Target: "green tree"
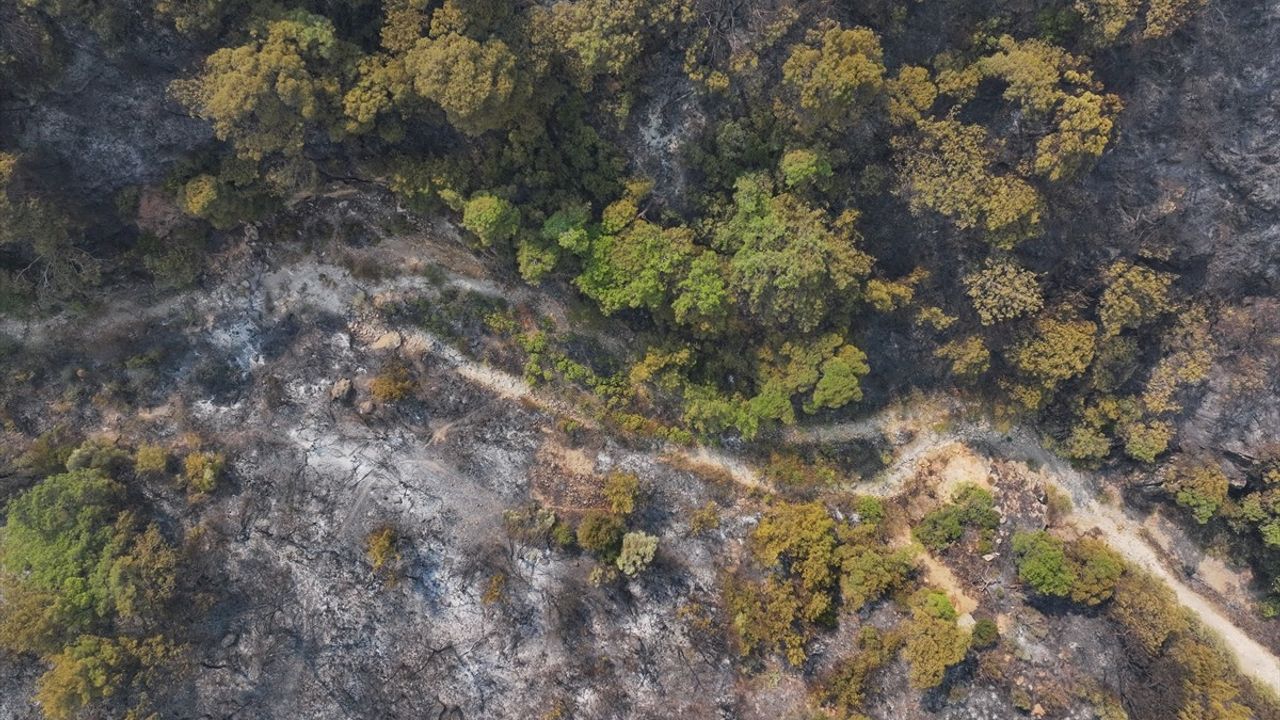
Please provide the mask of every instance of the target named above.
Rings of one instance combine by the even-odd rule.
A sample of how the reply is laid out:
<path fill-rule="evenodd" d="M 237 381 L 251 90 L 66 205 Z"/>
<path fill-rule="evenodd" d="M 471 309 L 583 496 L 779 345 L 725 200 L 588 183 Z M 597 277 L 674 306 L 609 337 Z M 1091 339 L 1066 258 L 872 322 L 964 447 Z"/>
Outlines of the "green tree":
<path fill-rule="evenodd" d="M 124 488 L 99 471 L 85 469 L 48 477 L 13 500 L 8 507 L 4 530 L 0 537 L 0 573 L 5 579 L 5 591 L 0 598 L 6 612 L 0 612 L 0 643 L 16 651 L 52 654 L 81 634 L 101 629 L 116 609 L 117 597 L 110 581 L 110 570 L 128 543 L 121 535 L 128 527 L 120 522 Z"/>
<path fill-rule="evenodd" d="M 297 9 L 252 24 L 247 44 L 218 50 L 207 58 L 198 77 L 173 82 L 172 94 L 194 114 L 211 122 L 218 138 L 232 143 L 239 155 L 256 161 L 276 153 L 292 157 L 301 156 L 309 129 L 330 127 L 337 115 L 340 86 L 351 50 L 338 38 L 329 19 Z"/>
<path fill-rule="evenodd" d="M 809 149 L 798 149 L 789 151 L 783 155 L 779 165 L 779 169 L 784 187 L 790 188 L 804 188 L 821 182 L 831 177 L 833 173 L 829 160 L 824 153 Z"/>
<path fill-rule="evenodd" d="M 405 70 L 417 94 L 439 106 L 455 128 L 469 135 L 479 135 L 491 130 L 508 127 L 517 117 L 530 97 L 530 87 L 520 73 L 521 62 L 502 39 L 491 38 L 481 42 L 461 34 L 450 33 L 440 37 L 421 38 L 404 57 Z"/>
<path fill-rule="evenodd" d="M 796 102 L 800 127 L 808 132 L 823 127 L 839 130 L 852 126 L 867 115 L 872 103 L 883 91 L 885 70 L 879 38 L 873 31 L 862 27 L 847 29 L 836 26 L 811 30 L 804 42 L 793 46 L 782 70 L 783 87 Z"/>
<path fill-rule="evenodd" d="M 983 325 L 989 325 L 1036 313 L 1044 307 L 1041 292 L 1036 274 L 1019 266 L 1010 259 L 993 259 L 987 261 L 981 269 L 965 275 L 963 279 L 967 293 Z"/>
<path fill-rule="evenodd" d="M 1066 557 L 1065 545 L 1061 540 L 1043 531 L 1033 532 L 1018 532 L 1013 539 L 1013 547 L 1017 560 L 1019 579 L 1031 587 L 1037 594 L 1053 597 L 1065 597 L 1069 595 L 1077 580 L 1076 572 Z"/>
<path fill-rule="evenodd" d="M 857 293 L 860 282 L 870 274 L 871 258 L 856 247 L 860 238 L 853 227 L 857 214 L 846 214 L 832 227 L 826 221 L 826 214 L 789 194 L 774 195 L 766 175 L 752 174 L 738 179 L 731 214 L 714 229 L 717 248 L 731 256 L 729 267 L 731 287 L 742 297 L 749 313 L 764 325 L 781 330 L 793 328 L 802 332 L 814 330 L 834 307 Z"/>
<path fill-rule="evenodd" d="M 658 545 L 658 537 L 642 532 L 630 532 L 623 535 L 621 549 L 616 562 L 618 569 L 631 578 L 646 569 L 653 559 Z"/>
<path fill-rule="evenodd" d="M 471 197 L 464 206 L 462 221 L 463 227 L 475 234 L 484 247 L 500 246 L 514 237 L 520 227 L 520 214 L 518 208 L 505 199 L 486 193 L 480 193 Z"/>
<path fill-rule="evenodd" d="M 1122 260 L 1114 263 L 1106 270 L 1105 275 L 1108 284 L 1102 295 L 1099 305 L 1099 315 L 1105 335 L 1109 337 L 1117 335 L 1126 328 L 1136 328 L 1148 323 L 1173 309 L 1169 294 L 1174 276 Z"/>
<path fill-rule="evenodd" d="M 610 314 L 626 308 L 642 308 L 658 314 L 667 313 L 678 278 L 695 252 L 691 232 L 684 227 L 662 228 L 643 219 L 630 222 L 613 234 L 602 234 L 594 238 L 582 272 L 574 281 L 580 289 L 599 304 L 603 312 Z M 605 225 L 606 233 L 611 225 Z"/>
<path fill-rule="evenodd" d="M 903 655 L 909 663 L 908 680 L 912 687 L 923 689 L 937 686 L 942 680 L 947 668 L 963 660 L 967 653 L 970 642 L 970 634 L 956 626 L 956 611 L 944 593 L 934 590 L 922 589 L 913 596 L 910 603 L 911 616 L 903 628 L 906 636 Z"/>

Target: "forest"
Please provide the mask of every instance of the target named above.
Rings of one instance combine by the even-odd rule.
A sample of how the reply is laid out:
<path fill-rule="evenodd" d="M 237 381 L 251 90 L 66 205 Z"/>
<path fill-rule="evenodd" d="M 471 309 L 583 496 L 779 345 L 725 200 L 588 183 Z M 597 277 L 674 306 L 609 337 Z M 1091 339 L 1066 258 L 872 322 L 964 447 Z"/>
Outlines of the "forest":
<path fill-rule="evenodd" d="M 0 0 L 0 509 L 0 649 L 37 667 L 33 704 L 44 718 L 276 717 L 276 711 L 177 710 L 200 694 L 201 648 L 221 641 L 211 617 L 232 616 L 223 557 L 250 535 L 228 514 L 271 449 L 245 450 L 237 434 L 287 418 L 292 386 L 249 361 L 207 359 L 219 331 L 187 307 L 187 350 L 163 337 L 169 321 L 137 331 L 110 360 L 89 360 L 97 343 L 58 335 L 59 317 L 94 325 L 123 299 L 144 310 L 193 297 L 255 297 L 258 282 L 229 271 L 252 258 L 335 253 L 359 288 L 330 279 L 329 306 L 380 332 L 352 375 L 322 392 L 355 415 L 420 424 L 432 443 L 448 434 L 422 418 L 449 416 L 438 362 L 412 344 L 407 326 L 454 344 L 458 364 L 485 362 L 545 396 L 541 428 L 575 443 L 654 454 L 730 453 L 759 469 L 759 487 L 662 505 L 676 490 L 635 468 L 597 465 L 583 502 L 567 489 L 507 497 L 494 537 L 583 567 L 585 586 L 616 593 L 679 566 L 669 535 L 723 549 L 712 598 L 675 609 L 683 633 L 726 655 L 743 677 L 798 676 L 806 691 L 794 718 L 931 717 L 966 687 L 994 687 L 1026 716 L 1219 720 L 1280 717 L 1276 694 L 1209 631 L 1152 570 L 1063 518 L 1085 512 L 1053 488 L 985 459 L 992 481 L 871 493 L 857 481 L 890 472 L 906 443 L 801 446 L 790 440 L 922 397 L 946 397 L 976 411 L 1007 440 L 1023 427 L 1063 466 L 1099 479 L 1098 502 L 1167 519 L 1192 548 L 1248 578 L 1223 612 L 1273 654 L 1280 642 L 1280 309 L 1275 236 L 1244 246 L 1245 229 L 1274 228 L 1278 197 L 1264 139 L 1251 152 L 1226 145 L 1263 125 L 1240 85 L 1278 88 L 1271 46 L 1233 90 L 1198 76 L 1222 22 L 1253 18 L 1252 4 L 1233 0 L 208 0 Z M 1029 661 L 1003 613 L 962 607 L 929 569 L 936 562 L 968 583 L 998 556 L 1015 602 L 1059 622 L 1095 622 L 1115 630 L 1127 670 L 1092 678 L 1087 663 L 1032 690 L 1017 668 Z M 505 290 L 491 295 L 460 285 L 430 253 L 404 282 L 377 248 L 414 233 L 443 234 Z M 407 520 L 373 522 L 353 545 L 356 562 L 388 589 L 419 584 Z M 154 425 L 164 394 L 260 413 L 239 421 Z M 526 710 L 522 717 L 659 717 L 635 704 L 602 711 L 580 697 Z M 533 583 L 502 569 L 479 580 L 484 609 Z M 1230 202 L 1188 191 L 1192 169 L 1204 166 Z M 288 343 L 336 320 L 290 314 Z M 426 717 L 375 703 L 345 716 Z M 917 694 L 911 713 L 884 702 L 889 687 Z M 920 436 L 973 418 L 955 412 Z M 293 717 L 329 717 L 315 708 L 293 707 Z M 271 314 L 281 292 L 249 309 Z M 300 345 L 265 357 L 309 357 Z"/>

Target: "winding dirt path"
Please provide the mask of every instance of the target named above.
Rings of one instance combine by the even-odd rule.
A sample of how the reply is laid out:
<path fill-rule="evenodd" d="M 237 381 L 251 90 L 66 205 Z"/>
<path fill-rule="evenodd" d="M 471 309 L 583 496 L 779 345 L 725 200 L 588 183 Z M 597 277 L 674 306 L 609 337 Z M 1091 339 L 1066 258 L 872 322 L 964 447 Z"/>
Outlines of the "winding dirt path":
<path fill-rule="evenodd" d="M 904 406 L 892 407 L 858 421 L 787 430 L 782 439 L 791 444 L 848 442 L 886 437 L 897 446 L 895 458 L 883 472 L 856 487 L 857 491 L 886 497 L 898 494 L 935 450 L 956 442 L 987 448 L 995 456 L 1039 465 L 1047 480 L 1072 497 L 1074 509 L 1069 521 L 1082 530 L 1097 529 L 1120 554 L 1168 583 L 1182 604 L 1194 611 L 1205 625 L 1220 635 L 1243 672 L 1280 694 L 1280 660 L 1231 621 L 1212 600 L 1186 584 L 1163 564 L 1160 554 L 1137 523 L 1117 509 L 1098 502 L 1098 479 L 1075 469 L 1043 447 L 1033 433 L 1021 428 L 1002 433 L 958 399 L 928 398 Z M 421 285 L 408 277 L 370 286 L 355 281 L 345 269 L 309 257 L 253 277 L 253 285 L 275 297 L 290 295 L 291 304 L 313 304 L 339 312 L 356 290 L 369 293 Z M 171 296 L 158 302 L 119 298 L 110 309 L 91 318 L 57 317 L 25 322 L 2 321 L 0 330 L 23 338 L 50 341 L 55 330 L 87 338 L 122 323 L 159 319 L 182 310 L 213 306 L 228 289 L 216 287 L 205 291 Z M 424 331 L 405 332 L 404 347 L 430 355 L 470 382 L 509 400 L 531 403 L 555 415 L 573 418 L 587 425 L 596 424 L 568 402 L 530 385 L 522 378 L 471 359 L 440 338 Z M 654 450 L 655 459 L 706 467 L 731 477 L 735 483 L 752 490 L 770 487 L 757 470 L 741 458 L 715 448 L 665 445 Z M 476 292 L 512 297 L 526 294 L 484 280 L 456 277 L 451 282 Z"/>
<path fill-rule="evenodd" d="M 906 482 L 916 474 L 921 463 L 939 448 L 955 442 L 985 446 L 1003 458 L 1038 463 L 1045 480 L 1073 499 L 1073 510 L 1066 520 L 1082 531 L 1098 530 L 1113 548 L 1132 563 L 1157 576 L 1173 589 L 1179 601 L 1222 638 L 1242 672 L 1280 694 L 1280 658 L 1246 634 L 1214 602 L 1188 585 L 1166 567 L 1158 550 L 1145 538 L 1141 524 L 1125 516 L 1119 509 L 1097 502 L 1097 481 L 1046 450 L 1030 432 L 1020 428 L 1003 434 L 984 420 L 947 423 L 946 418 L 958 403 L 940 403 L 909 410 L 894 407 L 859 421 L 790 431 L 784 439 L 795 444 L 841 442 L 872 439 L 888 433 L 890 437 L 908 422 L 927 427 L 900 446 L 894 461 L 868 484 L 858 484 L 857 491 L 888 497 L 901 492 Z M 519 378 L 470 359 L 440 340 L 422 332 L 432 351 L 463 377 L 502 396 L 535 403 L 554 413 L 579 417 L 567 404 L 537 391 Z M 685 448 L 669 444 L 660 450 L 663 455 L 722 472 L 747 488 L 760 489 L 769 487 L 757 470 L 738 458 L 710 447 Z"/>

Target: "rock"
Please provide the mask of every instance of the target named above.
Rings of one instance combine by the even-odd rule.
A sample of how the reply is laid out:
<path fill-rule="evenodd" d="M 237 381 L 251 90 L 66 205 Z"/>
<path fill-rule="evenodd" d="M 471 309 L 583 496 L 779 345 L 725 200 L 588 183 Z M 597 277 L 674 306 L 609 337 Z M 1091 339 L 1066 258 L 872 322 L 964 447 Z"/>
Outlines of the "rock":
<path fill-rule="evenodd" d="M 1046 713 L 1045 709 L 1037 702 L 1033 707 L 1031 711 L 1031 716 L 1038 718 L 1044 717 Z"/>
<path fill-rule="evenodd" d="M 361 415 L 368 415 L 373 413 L 375 409 L 375 403 L 371 400 L 364 400 L 357 407 L 357 413 Z"/>
<path fill-rule="evenodd" d="M 389 331 L 378 338 L 370 347 L 374 350 L 391 350 L 398 349 L 403 342 L 403 337 L 399 332 L 393 331 Z"/>
<path fill-rule="evenodd" d="M 354 387 L 350 378 L 340 378 L 331 387 L 329 393 L 330 400 L 334 402 L 348 403 L 352 398 L 354 394 Z"/>
<path fill-rule="evenodd" d="M 987 562 L 990 562 L 999 557 L 1001 555 L 997 552 L 992 552 L 994 553 L 990 553 L 982 555 L 982 559 Z"/>

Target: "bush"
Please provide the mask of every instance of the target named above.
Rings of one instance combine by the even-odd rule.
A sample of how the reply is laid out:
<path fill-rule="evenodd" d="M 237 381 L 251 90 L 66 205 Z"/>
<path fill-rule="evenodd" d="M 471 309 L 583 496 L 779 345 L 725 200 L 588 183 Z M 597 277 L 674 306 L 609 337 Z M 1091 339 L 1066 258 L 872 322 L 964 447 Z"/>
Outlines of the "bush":
<path fill-rule="evenodd" d="M 989 492 L 975 485 L 967 484 L 960 487 L 952 502 L 925 515 L 913 530 L 914 537 L 932 551 L 943 551 L 962 537 L 966 528 L 993 530 L 999 524 L 1000 516 L 994 507 L 994 499 Z"/>
<path fill-rule="evenodd" d="M 610 504 L 611 512 L 625 516 L 630 514 L 635 510 L 636 502 L 639 492 L 639 479 L 635 474 L 621 471 L 616 471 L 609 474 L 605 482 L 603 491 Z"/>
<path fill-rule="evenodd" d="M 366 554 L 371 566 L 375 573 L 390 572 L 400 563 L 401 557 L 396 547 L 398 543 L 397 533 L 391 526 L 382 526 L 372 531 L 366 538 Z"/>
<path fill-rule="evenodd" d="M 197 451 L 189 454 L 184 460 L 184 467 L 183 476 L 188 490 L 193 494 L 202 495 L 212 492 L 216 487 L 225 465 L 225 459 L 222 454 L 209 452 Z"/>
<path fill-rule="evenodd" d="M 578 545 L 589 552 L 595 554 L 608 564 L 617 559 L 623 535 L 623 528 L 621 520 L 610 514 L 599 511 L 591 511 L 584 516 L 578 525 L 576 534 Z"/>
<path fill-rule="evenodd" d="M 1063 542 L 1043 531 L 1032 532 L 1018 532 L 1013 539 L 1013 549 L 1017 556 L 1018 574 L 1020 580 L 1030 586 L 1037 594 L 1053 597 L 1067 597 L 1077 579 L 1075 572 L 1067 558 Z"/>
<path fill-rule="evenodd" d="M 994 646 L 999 640 L 999 632 L 997 624 L 990 617 L 977 620 L 972 630 L 972 647 L 979 649 L 984 649 Z"/>
<path fill-rule="evenodd" d="M 142 444 L 136 449 L 134 459 L 134 471 L 140 475 L 157 475 L 167 471 L 169 456 L 168 451 L 162 446 L 157 444 Z"/>
<path fill-rule="evenodd" d="M 631 578 L 644 570 L 653 560 L 658 543 L 658 538 L 643 532 L 629 532 L 623 536 L 620 553 L 616 561 L 617 568 Z"/>
<path fill-rule="evenodd" d="M 399 364 L 395 364 L 383 369 L 384 370 L 372 379 L 370 386 L 370 392 L 377 401 L 384 403 L 394 403 L 402 401 L 409 397 L 416 389 L 417 385 L 408 368 Z"/>

